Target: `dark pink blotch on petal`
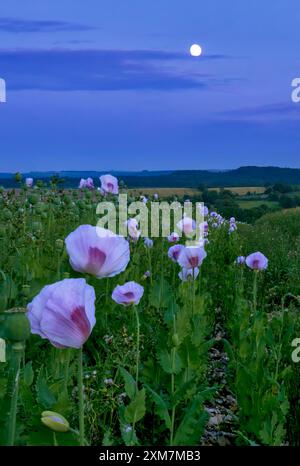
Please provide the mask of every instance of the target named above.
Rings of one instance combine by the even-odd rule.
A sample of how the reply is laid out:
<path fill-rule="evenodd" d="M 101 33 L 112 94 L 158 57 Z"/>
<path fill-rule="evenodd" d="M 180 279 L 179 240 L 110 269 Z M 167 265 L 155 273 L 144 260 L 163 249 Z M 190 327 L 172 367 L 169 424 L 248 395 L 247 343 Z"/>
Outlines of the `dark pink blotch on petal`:
<path fill-rule="evenodd" d="M 174 259 L 177 260 L 181 251 L 179 248 L 178 250 L 174 250 L 173 255 Z"/>
<path fill-rule="evenodd" d="M 127 299 L 131 300 L 135 299 L 133 298 L 135 297 L 133 292 L 126 292 L 128 293 L 124 293 L 124 295 Z"/>
<path fill-rule="evenodd" d="M 89 247 L 88 256 L 90 257 L 86 266 L 86 271 L 89 273 L 93 274 L 97 274 L 105 262 L 106 258 L 106 254 L 102 251 L 96 247 Z"/>
<path fill-rule="evenodd" d="M 259 267 L 259 260 L 257 259 L 253 261 L 252 266 L 254 269 L 258 269 Z"/>
<path fill-rule="evenodd" d="M 114 188 L 114 185 L 111 183 L 107 183 L 107 187 L 110 192 L 112 192 Z"/>
<path fill-rule="evenodd" d="M 86 314 L 85 309 L 83 306 L 79 306 L 73 310 L 70 317 L 72 322 L 77 326 L 83 336 L 84 336 L 85 340 L 89 337 L 91 330 L 90 323 L 88 319 Z"/>
<path fill-rule="evenodd" d="M 189 262 L 192 268 L 194 268 L 198 266 L 198 257 L 191 257 L 190 259 L 189 257 Z"/>

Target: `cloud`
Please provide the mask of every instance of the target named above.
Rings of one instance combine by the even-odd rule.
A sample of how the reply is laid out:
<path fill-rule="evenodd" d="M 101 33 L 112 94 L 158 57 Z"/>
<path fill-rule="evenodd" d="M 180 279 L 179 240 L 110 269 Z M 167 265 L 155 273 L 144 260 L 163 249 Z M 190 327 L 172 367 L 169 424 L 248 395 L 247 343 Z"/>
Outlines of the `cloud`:
<path fill-rule="evenodd" d="M 90 40 L 86 40 L 74 39 L 72 40 L 58 40 L 53 42 L 53 45 L 66 45 L 66 44 L 70 45 L 74 45 L 89 44 L 93 43 L 95 41 Z"/>
<path fill-rule="evenodd" d="M 300 104 L 294 104 L 291 99 L 290 103 L 278 103 L 261 105 L 253 107 L 246 107 L 238 109 L 222 112 L 221 115 L 231 119 L 252 120 L 258 120 L 260 121 L 266 118 L 281 119 L 300 119 Z"/>
<path fill-rule="evenodd" d="M 74 31 L 84 31 L 94 29 L 94 28 L 86 25 L 57 20 L 26 20 L 14 18 L 2 17 L 0 20 L 0 31 L 11 33 L 24 33 L 47 32 Z"/>
<path fill-rule="evenodd" d="M 102 90 L 157 89 L 164 90 L 206 88 L 210 85 L 210 76 L 199 72 L 199 63 L 195 66 L 195 59 L 187 54 L 166 51 L 146 50 L 109 50 L 87 49 L 83 50 L 57 49 L 37 50 L 19 49 L 17 50 L 0 50 L 0 75 L 6 79 L 8 89 L 15 90 L 31 89 L 61 91 L 86 90 Z M 203 60 L 219 60 L 225 57 L 221 55 L 204 56 Z"/>

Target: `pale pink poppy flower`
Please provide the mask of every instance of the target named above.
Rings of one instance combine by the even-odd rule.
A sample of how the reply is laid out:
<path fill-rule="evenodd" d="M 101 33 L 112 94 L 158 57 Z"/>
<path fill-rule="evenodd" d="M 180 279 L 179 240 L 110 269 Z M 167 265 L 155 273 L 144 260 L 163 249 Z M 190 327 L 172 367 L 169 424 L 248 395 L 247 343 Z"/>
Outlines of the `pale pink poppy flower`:
<path fill-rule="evenodd" d="M 86 179 L 86 185 L 85 187 L 91 190 L 94 189 L 94 184 L 93 179 L 89 177 L 89 178 Z"/>
<path fill-rule="evenodd" d="M 101 187 L 104 192 L 112 194 L 118 194 L 118 179 L 115 177 L 109 174 L 105 174 L 107 175 L 103 175 L 100 177 Z"/>
<path fill-rule="evenodd" d="M 144 238 L 144 244 L 148 249 L 149 247 L 149 249 L 153 247 L 153 240 L 149 238 Z"/>
<path fill-rule="evenodd" d="M 256 252 L 247 256 L 246 261 L 247 266 L 252 269 L 255 270 L 263 270 L 267 269 L 268 265 L 268 259 L 260 252 Z"/>
<path fill-rule="evenodd" d="M 205 251 L 202 247 L 194 246 L 189 246 L 183 248 L 178 258 L 178 263 L 184 268 L 189 269 L 193 268 L 200 267 L 204 259 L 205 259 L 207 255 Z"/>
<path fill-rule="evenodd" d="M 95 295 L 94 288 L 86 283 L 85 279 L 66 279 L 44 287 L 40 292 L 27 307 L 27 316 L 30 322 L 32 333 L 40 335 L 44 339 L 48 339 L 51 344 L 59 348 L 71 347 L 72 348 L 80 348 L 89 337 L 96 322 L 95 315 Z"/>
<path fill-rule="evenodd" d="M 196 228 L 196 221 L 188 217 L 183 217 L 177 224 L 177 228 L 182 231 L 183 231 L 185 235 L 188 235 L 194 233 Z"/>
<path fill-rule="evenodd" d="M 178 244 L 169 248 L 168 252 L 168 256 L 172 261 L 177 262 L 178 260 L 178 258 L 181 252 L 184 248 L 184 246 L 180 244 Z"/>
<path fill-rule="evenodd" d="M 156 193 L 155 192 L 153 196 L 156 201 L 159 197 L 160 196 Z"/>
<path fill-rule="evenodd" d="M 193 269 L 190 269 L 182 268 L 178 275 L 181 280 L 183 281 L 187 281 L 191 280 L 196 279 L 199 273 L 199 268 L 197 267 Z"/>
<path fill-rule="evenodd" d="M 31 188 L 33 185 L 33 178 L 27 178 L 25 179 L 25 183 L 27 187 L 27 188 Z"/>
<path fill-rule="evenodd" d="M 207 236 L 209 231 L 209 226 L 207 221 L 203 221 L 205 222 L 201 222 L 199 225 L 200 232 L 203 236 Z"/>
<path fill-rule="evenodd" d="M 82 178 L 81 179 L 79 183 L 79 189 L 82 189 L 86 187 L 86 180 Z"/>
<path fill-rule="evenodd" d="M 144 288 L 136 282 L 131 281 L 126 283 L 123 285 L 117 285 L 112 294 L 112 298 L 116 303 L 121 304 L 127 306 L 134 304 L 138 305 L 142 297 L 144 292 Z"/>
<path fill-rule="evenodd" d="M 230 224 L 229 231 L 229 233 L 232 233 L 237 230 L 237 228 L 236 224 Z"/>
<path fill-rule="evenodd" d="M 207 206 L 203 205 L 199 207 L 200 214 L 201 214 L 205 217 L 207 217 L 209 215 L 209 211 Z"/>
<path fill-rule="evenodd" d="M 175 232 L 172 232 L 167 238 L 168 242 L 171 243 L 177 242 L 179 239 L 179 234 Z"/>
<path fill-rule="evenodd" d="M 78 272 L 91 274 L 98 278 L 111 277 L 121 273 L 126 269 L 130 259 L 130 250 L 128 241 L 124 238 L 115 234 L 110 231 L 89 225 L 81 225 L 76 230 L 69 234 L 65 240 L 66 246 L 70 259 L 70 263 L 73 269 Z"/>
<path fill-rule="evenodd" d="M 243 256 L 238 256 L 235 262 L 237 265 L 244 265 L 246 260 L 247 259 Z"/>
<path fill-rule="evenodd" d="M 137 241 L 141 235 L 141 231 L 138 230 L 138 223 L 136 219 L 134 218 L 132 218 L 127 221 L 128 234 L 132 240 Z"/>

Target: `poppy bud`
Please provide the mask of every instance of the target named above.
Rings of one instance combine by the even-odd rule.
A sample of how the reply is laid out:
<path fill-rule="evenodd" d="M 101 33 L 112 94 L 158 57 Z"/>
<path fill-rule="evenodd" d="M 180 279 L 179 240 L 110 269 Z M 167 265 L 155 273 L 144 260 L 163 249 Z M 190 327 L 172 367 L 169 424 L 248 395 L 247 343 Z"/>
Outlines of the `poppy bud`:
<path fill-rule="evenodd" d="M 174 334 L 173 334 L 172 338 L 172 342 L 175 347 L 178 347 L 179 345 L 179 338 L 177 333 L 176 333 Z"/>
<path fill-rule="evenodd" d="M 50 411 L 43 411 L 41 417 L 41 422 L 52 430 L 58 432 L 65 432 L 69 431 L 70 427 L 69 423 L 63 416 L 58 413 Z"/>
<path fill-rule="evenodd" d="M 57 239 L 55 242 L 55 246 L 57 251 L 62 251 L 64 247 L 64 241 L 61 239 Z"/>
<path fill-rule="evenodd" d="M 3 326 L 3 335 L 5 339 L 15 342 L 23 341 L 29 338 L 30 334 L 30 324 L 28 319 L 25 313 L 26 310 L 21 308 L 17 308 L 5 312 L 5 318 Z"/>
<path fill-rule="evenodd" d="M 28 297 L 30 293 L 30 285 L 23 285 L 22 288 L 22 292 L 25 297 Z"/>

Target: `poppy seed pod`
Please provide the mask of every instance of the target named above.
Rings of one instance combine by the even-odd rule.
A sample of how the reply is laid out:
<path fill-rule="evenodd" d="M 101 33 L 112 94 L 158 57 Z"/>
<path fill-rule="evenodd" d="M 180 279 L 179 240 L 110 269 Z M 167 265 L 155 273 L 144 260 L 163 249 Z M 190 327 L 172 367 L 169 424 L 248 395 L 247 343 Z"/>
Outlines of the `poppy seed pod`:
<path fill-rule="evenodd" d="M 6 311 L 4 314 L 4 320 L 1 333 L 4 338 L 10 341 L 14 342 L 18 342 L 23 341 L 29 338 L 30 334 L 30 324 L 28 319 L 26 315 L 26 309 L 20 308 L 17 308 Z"/>
<path fill-rule="evenodd" d="M 61 239 L 57 239 L 55 242 L 55 247 L 58 252 L 61 252 L 64 248 L 64 241 Z"/>
<path fill-rule="evenodd" d="M 30 204 L 34 205 L 38 203 L 39 201 L 40 200 L 38 195 L 34 194 L 30 194 L 28 197 L 28 199 L 30 203 Z"/>
<path fill-rule="evenodd" d="M 174 333 L 172 337 L 172 342 L 174 346 L 174 347 L 178 347 L 180 342 L 179 339 L 179 337 L 177 333 Z"/>

